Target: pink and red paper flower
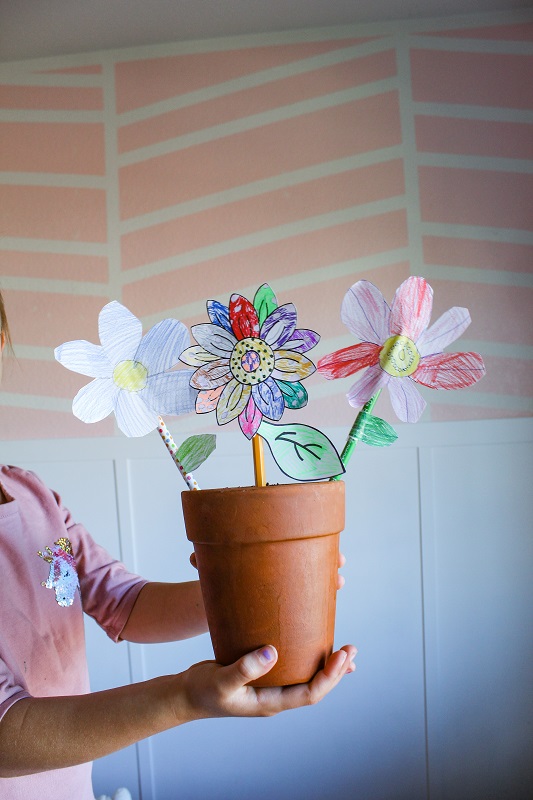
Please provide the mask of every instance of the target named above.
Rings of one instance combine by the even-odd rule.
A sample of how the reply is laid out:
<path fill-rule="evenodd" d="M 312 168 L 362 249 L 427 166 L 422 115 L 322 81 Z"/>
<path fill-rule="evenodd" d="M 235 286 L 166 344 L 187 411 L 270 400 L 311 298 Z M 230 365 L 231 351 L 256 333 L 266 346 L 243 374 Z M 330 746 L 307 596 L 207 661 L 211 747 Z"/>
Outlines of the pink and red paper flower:
<path fill-rule="evenodd" d="M 429 326 L 434 292 L 424 278 L 412 276 L 402 283 L 396 292 L 391 308 L 386 302 L 378 288 L 368 281 L 362 280 L 354 284 L 344 297 L 341 310 L 341 320 L 361 343 L 337 351 L 320 359 L 317 365 L 318 371 L 328 379 L 345 377 L 366 368 L 365 374 L 353 384 L 347 395 L 350 405 L 357 408 L 364 405 L 379 390 L 387 386 L 395 413 L 402 422 L 417 422 L 426 405 L 415 384 L 446 390 L 464 388 L 476 383 L 486 372 L 481 356 L 476 353 L 443 353 L 444 348 L 458 338 L 470 324 L 471 319 L 467 308 L 454 307 L 445 312 L 433 325 Z"/>

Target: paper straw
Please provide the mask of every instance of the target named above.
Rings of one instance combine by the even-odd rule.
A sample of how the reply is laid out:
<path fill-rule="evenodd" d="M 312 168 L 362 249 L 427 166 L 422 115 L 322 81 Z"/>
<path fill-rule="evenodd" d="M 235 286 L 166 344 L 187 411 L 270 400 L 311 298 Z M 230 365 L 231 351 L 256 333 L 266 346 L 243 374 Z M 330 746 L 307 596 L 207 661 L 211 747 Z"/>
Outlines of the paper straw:
<path fill-rule="evenodd" d="M 258 487 L 262 487 L 266 485 L 263 442 L 261 436 L 255 434 L 252 438 L 252 446 L 254 465 L 254 469 L 255 485 Z"/>
<path fill-rule="evenodd" d="M 178 449 L 171 434 L 162 418 L 159 416 L 159 422 L 158 431 L 161 437 L 187 485 L 190 490 L 199 490 L 199 487 L 192 473 L 187 473 L 184 468 L 177 454 Z"/>
<path fill-rule="evenodd" d="M 360 426 L 367 415 L 371 413 L 381 393 L 381 388 L 362 408 L 355 420 L 349 433 L 344 447 L 340 457 L 345 469 L 359 440 L 358 434 Z M 342 475 L 331 477 L 330 480 L 340 480 Z"/>

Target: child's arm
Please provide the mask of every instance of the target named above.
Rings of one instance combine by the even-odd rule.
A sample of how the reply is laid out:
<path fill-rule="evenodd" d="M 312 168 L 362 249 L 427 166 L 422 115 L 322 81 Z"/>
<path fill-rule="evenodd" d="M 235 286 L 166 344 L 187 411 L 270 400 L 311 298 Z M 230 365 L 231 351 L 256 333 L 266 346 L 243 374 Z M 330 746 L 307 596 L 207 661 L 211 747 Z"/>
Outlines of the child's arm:
<path fill-rule="evenodd" d="M 154 643 L 175 641 L 192 637 L 208 631 L 199 580 L 181 583 L 164 583 L 150 582 L 142 588 L 136 600 L 120 638 L 130 642 L 145 643 Z"/>
<path fill-rule="evenodd" d="M 125 747 L 144 738 L 184 723 L 202 718 L 232 716 L 271 716 L 285 710 L 318 702 L 337 684 L 345 673 L 353 671 L 354 646 L 349 645 L 331 656 L 326 665 L 309 684 L 280 688 L 253 689 L 245 684 L 268 672 L 278 659 L 274 648 L 269 647 L 246 655 L 231 666 L 223 667 L 213 662 L 202 662 L 177 675 L 161 677 L 132 685 L 81 696 L 20 699 L 8 710 L 0 724 L 0 777 L 12 777 L 66 767 L 93 760 Z"/>

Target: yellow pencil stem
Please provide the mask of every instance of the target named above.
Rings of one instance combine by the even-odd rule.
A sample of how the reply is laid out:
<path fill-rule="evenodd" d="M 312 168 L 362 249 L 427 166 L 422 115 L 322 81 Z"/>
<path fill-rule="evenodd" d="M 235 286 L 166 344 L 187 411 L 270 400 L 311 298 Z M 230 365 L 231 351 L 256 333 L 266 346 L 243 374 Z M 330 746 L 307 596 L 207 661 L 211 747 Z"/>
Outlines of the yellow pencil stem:
<path fill-rule="evenodd" d="M 263 442 L 261 437 L 257 434 L 252 437 L 252 445 L 254 465 L 254 470 L 255 484 L 258 488 L 266 485 L 264 456 Z"/>

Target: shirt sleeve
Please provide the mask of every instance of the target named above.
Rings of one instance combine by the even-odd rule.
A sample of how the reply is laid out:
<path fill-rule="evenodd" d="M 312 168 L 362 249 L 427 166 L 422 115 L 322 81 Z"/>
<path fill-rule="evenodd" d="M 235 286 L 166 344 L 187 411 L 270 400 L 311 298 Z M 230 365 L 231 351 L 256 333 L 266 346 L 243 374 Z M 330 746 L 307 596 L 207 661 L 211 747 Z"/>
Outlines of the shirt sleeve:
<path fill-rule="evenodd" d="M 96 542 L 82 525 L 73 521 L 70 512 L 62 506 L 60 498 L 56 495 L 58 503 L 64 515 L 64 522 L 73 551 L 79 580 L 83 610 L 96 621 L 113 641 L 118 641 L 139 593 L 147 581 L 140 576 L 129 571 L 119 560 L 114 558 L 100 545 Z"/>
<path fill-rule="evenodd" d="M 0 656 L 0 721 L 13 704 L 21 699 L 26 698 L 31 696 L 25 687 L 19 683 L 13 673 L 9 668 L 4 660 Z"/>

